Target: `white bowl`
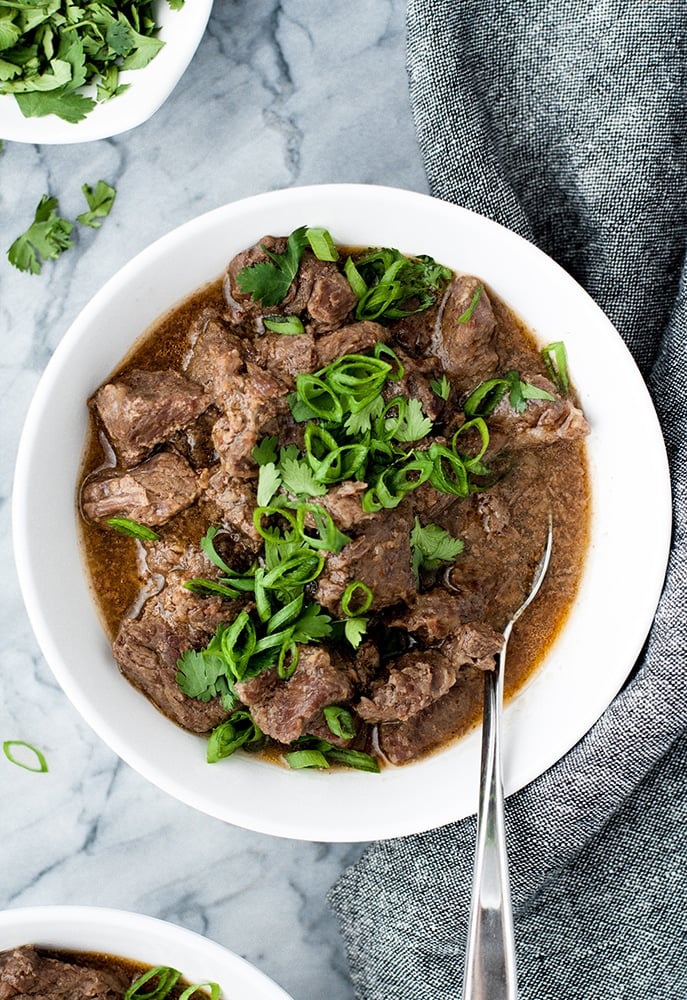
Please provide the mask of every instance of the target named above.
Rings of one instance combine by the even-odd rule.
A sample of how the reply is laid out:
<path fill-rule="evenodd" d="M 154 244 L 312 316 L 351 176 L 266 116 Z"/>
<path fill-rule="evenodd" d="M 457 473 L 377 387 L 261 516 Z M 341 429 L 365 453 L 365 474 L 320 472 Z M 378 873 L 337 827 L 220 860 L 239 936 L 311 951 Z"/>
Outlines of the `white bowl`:
<path fill-rule="evenodd" d="M 481 276 L 527 322 L 542 344 L 561 339 L 566 342 L 572 375 L 593 431 L 588 442 L 593 495 L 590 549 L 578 597 L 567 622 L 536 675 L 507 707 L 504 723 L 506 793 L 514 792 L 550 767 L 593 725 L 622 685 L 650 628 L 665 573 L 671 526 L 669 471 L 659 425 L 644 383 L 621 338 L 591 299 L 563 270 L 533 246 L 488 219 L 424 195 L 373 186 L 332 185 L 273 192 L 228 205 L 193 220 L 150 246 L 115 275 L 85 308 L 64 337 L 47 368 L 28 413 L 18 456 L 14 492 L 14 540 L 20 581 L 32 625 L 48 663 L 74 705 L 111 748 L 148 779 L 182 801 L 233 824 L 276 835 L 324 841 L 356 841 L 421 832 L 475 811 L 479 764 L 479 731 L 474 731 L 452 747 L 418 763 L 372 775 L 354 771 L 295 773 L 246 754 L 212 765 L 205 764 L 205 740 L 182 731 L 158 713 L 117 671 L 89 592 L 78 546 L 74 496 L 87 424 L 86 398 L 105 380 L 143 330 L 182 297 L 221 273 L 231 256 L 267 233 L 288 233 L 301 224 L 329 227 L 336 241 L 351 244 L 390 245 L 409 253 L 428 253 L 446 265 Z M 637 454 L 642 456 L 641 482 L 637 475 Z M 637 545 L 637 525 L 642 525 L 642 545 Z"/>
<path fill-rule="evenodd" d="M 130 84 L 128 90 L 116 97 L 99 104 L 79 123 L 69 123 L 53 115 L 35 118 L 27 118 L 23 116 L 13 95 L 0 95 L 0 135 L 4 140 L 30 143 L 53 144 L 67 144 L 101 139 L 127 131 L 149 119 L 169 96 L 189 64 L 202 38 L 211 12 L 213 0 L 187 0 L 182 9 L 174 12 L 165 0 L 161 0 L 157 5 L 157 22 L 160 26 L 159 38 L 166 44 L 147 66 L 139 70 L 126 71 L 121 74 L 121 83 Z"/>
<path fill-rule="evenodd" d="M 221 988 L 221 996 L 227 1000 L 289 1000 L 288 994 L 245 960 L 199 934 L 173 924 L 144 915 L 113 909 L 79 906 L 44 906 L 0 911 L 0 952 L 27 944 L 33 944 L 47 948 L 114 955 L 152 966 L 170 966 L 179 970 L 189 983 L 217 982 Z"/>

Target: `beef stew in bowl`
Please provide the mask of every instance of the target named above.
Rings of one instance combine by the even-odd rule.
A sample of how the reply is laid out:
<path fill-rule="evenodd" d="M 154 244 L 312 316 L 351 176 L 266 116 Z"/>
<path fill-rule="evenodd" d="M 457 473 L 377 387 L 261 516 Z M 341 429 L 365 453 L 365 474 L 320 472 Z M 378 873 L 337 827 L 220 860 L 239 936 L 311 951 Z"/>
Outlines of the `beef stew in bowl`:
<path fill-rule="evenodd" d="M 553 566 L 538 609 L 517 632 L 509 659 L 508 691 L 514 693 L 533 670 L 565 619 L 581 574 L 588 535 L 589 500 L 584 442 L 589 430 L 569 380 L 563 343 L 538 349 L 533 337 L 481 279 L 389 248 L 338 248 L 327 230 L 301 226 L 288 236 L 265 237 L 230 260 L 225 274 L 154 325 L 110 379 L 90 398 L 91 434 L 79 492 L 83 537 L 91 581 L 120 671 L 166 715 L 190 732 L 209 733 L 208 760 L 214 763 L 242 748 L 295 768 L 347 766 L 367 771 L 408 763 L 460 737 L 480 716 L 480 671 L 493 668 L 506 621 L 520 602 L 551 514 L 555 538 Z"/>
<path fill-rule="evenodd" d="M 585 440 L 589 509 L 587 553 L 573 604 L 538 666 L 510 700 L 504 715 L 505 785 L 509 794 L 550 766 L 588 730 L 621 686 L 646 637 L 663 579 L 670 534 L 670 495 L 665 452 L 658 423 L 642 379 L 616 331 L 580 287 L 536 248 L 490 221 L 452 205 L 413 192 L 354 185 L 329 185 L 269 193 L 228 205 L 175 230 L 131 261 L 95 296 L 62 339 L 40 383 L 27 416 L 17 462 L 13 500 L 13 527 L 18 574 L 31 623 L 54 675 L 84 718 L 124 760 L 168 793 L 209 814 L 250 829 L 302 839 L 348 841 L 402 835 L 436 826 L 475 811 L 480 732 L 474 728 L 452 744 L 406 766 L 384 766 L 378 775 L 340 767 L 295 773 L 257 754 L 239 752 L 217 766 L 206 764 L 206 739 L 173 724 L 121 676 L 96 607 L 83 563 L 75 493 L 89 429 L 86 401 L 111 378 L 138 343 L 142 333 L 223 273 L 228 261 L 269 233 L 288 234 L 308 220 L 325 221 L 342 246 L 397 247 L 402 254 L 428 254 L 457 274 L 479 274 L 493 302 L 505 301 L 534 337 L 536 354 L 553 342 L 564 341 L 580 404 L 592 430 Z M 642 490 L 636 488 L 636 456 L 639 449 L 646 464 Z M 449 534 L 469 536 L 470 524 L 445 526 Z M 108 546 L 127 545 L 131 540 L 110 531 Z M 351 607 L 359 611 L 364 592 L 357 587 Z M 636 524 L 643 524 L 643 546 L 636 548 Z M 531 381 L 527 369 L 518 362 L 522 381 Z M 50 504 L 45 503 L 45 483 L 50 483 Z M 578 499 L 571 485 L 569 504 Z"/>

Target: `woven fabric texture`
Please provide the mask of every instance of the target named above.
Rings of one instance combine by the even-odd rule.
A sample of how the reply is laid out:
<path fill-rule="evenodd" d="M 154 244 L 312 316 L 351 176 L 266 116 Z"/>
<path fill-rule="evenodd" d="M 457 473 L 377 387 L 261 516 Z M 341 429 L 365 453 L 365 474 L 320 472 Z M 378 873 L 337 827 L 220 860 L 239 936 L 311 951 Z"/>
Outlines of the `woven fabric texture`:
<path fill-rule="evenodd" d="M 687 985 L 687 6 L 668 0 L 433 0 L 408 0 L 407 56 L 411 103 L 431 192 L 495 219 L 538 245 L 573 275 L 609 315 L 632 352 L 649 386 L 664 432 L 673 485 L 674 537 L 665 587 L 646 647 L 627 684 L 589 734 L 554 767 L 506 802 L 506 816 L 521 1000 L 642 1000 L 685 1000 Z M 461 994 L 476 822 L 473 818 L 425 834 L 374 844 L 331 890 L 330 903 L 340 923 L 359 1000 L 449 1000 Z M 637 525 L 637 558 L 641 560 L 642 528 Z"/>

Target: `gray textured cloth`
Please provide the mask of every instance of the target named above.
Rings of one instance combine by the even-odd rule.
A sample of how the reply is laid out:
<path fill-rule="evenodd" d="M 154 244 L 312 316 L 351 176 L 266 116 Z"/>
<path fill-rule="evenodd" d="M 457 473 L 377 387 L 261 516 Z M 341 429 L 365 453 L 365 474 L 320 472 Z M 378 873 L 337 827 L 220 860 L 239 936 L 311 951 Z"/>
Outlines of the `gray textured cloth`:
<path fill-rule="evenodd" d="M 668 576 L 651 635 L 630 680 L 591 732 L 555 767 L 508 800 L 506 810 L 521 996 L 523 1000 L 680 999 L 687 997 L 687 363 L 687 94 L 687 5 L 671 0 L 408 0 L 408 66 L 413 112 L 432 193 L 494 218 L 542 247 L 581 283 L 615 322 L 646 378 L 664 429 L 673 480 L 675 529 Z M 476 826 L 471 819 L 422 835 L 374 844 L 332 889 L 330 902 L 340 921 L 358 997 L 367 1000 L 439 1000 L 460 997 Z"/>

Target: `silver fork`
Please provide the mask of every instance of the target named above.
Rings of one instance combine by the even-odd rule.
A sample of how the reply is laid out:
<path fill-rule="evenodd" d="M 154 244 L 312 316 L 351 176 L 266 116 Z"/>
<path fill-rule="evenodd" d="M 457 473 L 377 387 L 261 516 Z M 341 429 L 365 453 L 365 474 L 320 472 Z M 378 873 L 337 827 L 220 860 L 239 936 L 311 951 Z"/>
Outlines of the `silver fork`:
<path fill-rule="evenodd" d="M 505 840 L 501 748 L 501 725 L 506 649 L 514 625 L 537 595 L 549 566 L 553 535 L 550 517 L 547 540 L 527 597 L 510 619 L 503 633 L 504 640 L 493 671 L 485 671 L 480 789 L 477 822 L 477 838 L 462 1000 L 517 1000 L 517 982 L 512 911 Z"/>

